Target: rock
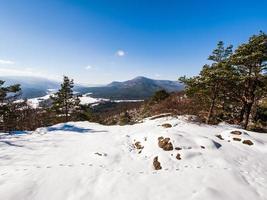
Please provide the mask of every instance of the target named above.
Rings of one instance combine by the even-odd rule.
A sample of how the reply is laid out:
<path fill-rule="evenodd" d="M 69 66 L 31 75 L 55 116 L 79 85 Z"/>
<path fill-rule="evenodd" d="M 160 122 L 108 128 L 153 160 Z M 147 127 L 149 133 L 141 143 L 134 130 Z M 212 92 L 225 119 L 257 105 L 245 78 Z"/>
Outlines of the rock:
<path fill-rule="evenodd" d="M 230 134 L 237 135 L 241 135 L 243 133 L 240 131 L 231 131 Z"/>
<path fill-rule="evenodd" d="M 203 146 L 199 146 L 203 149 L 205 149 L 205 147 Z"/>
<path fill-rule="evenodd" d="M 243 144 L 246 144 L 250 146 L 254 144 L 251 140 L 245 140 L 244 139 Z"/>
<path fill-rule="evenodd" d="M 215 136 L 221 140 L 224 140 L 220 134 Z"/>
<path fill-rule="evenodd" d="M 167 144 L 163 147 L 163 150 L 168 151 L 172 151 L 173 150 L 173 146 L 171 142 Z"/>
<path fill-rule="evenodd" d="M 241 138 L 238 138 L 234 137 L 233 140 L 236 141 L 241 141 Z"/>
<path fill-rule="evenodd" d="M 160 125 L 165 128 L 171 128 L 173 126 L 171 124 L 167 123 Z"/>
<path fill-rule="evenodd" d="M 153 160 L 153 165 L 155 170 L 161 170 L 162 168 L 160 162 L 158 160 L 158 156 L 156 156 Z"/>
<path fill-rule="evenodd" d="M 137 141 L 137 143 L 136 141 L 134 145 L 136 149 L 143 149 L 144 147 L 144 145 L 143 147 L 139 141 Z"/>
<path fill-rule="evenodd" d="M 181 155 L 179 153 L 176 155 L 176 159 L 181 160 Z"/>
<path fill-rule="evenodd" d="M 164 150 L 166 151 L 170 151 L 173 150 L 173 146 L 171 142 L 170 143 L 170 138 L 159 137 L 158 140 L 158 146 Z"/>
<path fill-rule="evenodd" d="M 182 148 L 180 147 L 175 147 L 175 150 L 182 150 Z"/>

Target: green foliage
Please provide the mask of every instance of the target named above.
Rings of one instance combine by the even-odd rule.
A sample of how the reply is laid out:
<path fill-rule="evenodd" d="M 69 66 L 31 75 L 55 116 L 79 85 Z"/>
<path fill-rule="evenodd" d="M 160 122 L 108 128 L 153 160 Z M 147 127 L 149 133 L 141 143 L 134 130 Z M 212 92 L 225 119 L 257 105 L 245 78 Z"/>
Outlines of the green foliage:
<path fill-rule="evenodd" d="M 81 105 L 80 107 L 80 111 L 78 117 L 79 121 L 80 120 L 92 121 L 94 118 L 92 110 L 90 106 L 88 105 Z"/>
<path fill-rule="evenodd" d="M 233 68 L 229 64 L 227 61 L 232 52 L 232 47 L 231 45 L 225 48 L 223 42 L 220 41 L 217 46 L 216 50 L 213 50 L 212 55 L 210 55 L 208 59 L 214 62 L 210 65 L 204 65 L 199 75 L 192 78 L 180 77 L 182 78 L 178 79 L 186 85 L 185 89 L 188 96 L 195 99 L 195 101 L 199 102 L 203 104 L 203 108 L 207 113 L 206 121 L 208 124 L 212 120 L 215 108 L 216 108 L 217 104 L 221 103 L 226 99 L 224 98 L 227 94 L 229 96 L 228 92 L 229 87 L 234 83 L 234 76 L 235 72 Z"/>
<path fill-rule="evenodd" d="M 169 97 L 171 95 L 165 90 L 160 90 L 156 92 L 155 93 L 152 97 L 151 100 L 153 103 L 157 103 Z"/>
<path fill-rule="evenodd" d="M 230 63 L 234 66 L 238 73 L 239 83 L 238 87 L 239 91 L 239 98 L 242 103 L 242 107 L 240 117 L 240 121 L 244 121 L 244 127 L 246 128 L 248 124 L 252 109 L 257 101 L 258 101 L 267 94 L 267 78 L 266 74 L 267 60 L 267 35 L 261 31 L 258 35 L 254 35 L 250 37 L 248 43 L 243 44 L 238 47 L 233 54 L 230 59 Z"/>
<path fill-rule="evenodd" d="M 212 53 L 208 59 L 214 62 L 210 65 L 205 65 L 199 75 L 191 78 L 182 77 L 178 79 L 186 85 L 185 89 L 187 96 L 202 105 L 203 112 L 206 112 L 206 122 L 209 123 L 219 119 L 223 120 L 232 118 L 234 120 L 240 118 L 239 122 L 243 122 L 244 128 L 247 128 L 253 107 L 257 105 L 256 102 L 260 101 L 267 93 L 267 77 L 266 73 L 267 59 L 267 35 L 261 31 L 260 34 L 252 36 L 247 43 L 241 45 L 232 53 L 232 45 L 225 48 L 223 42 L 219 42 L 216 49 Z"/>
<path fill-rule="evenodd" d="M 124 112 L 120 115 L 119 122 L 120 125 L 125 125 L 130 123 L 131 122 L 131 118 L 128 112 L 126 111 Z"/>
<path fill-rule="evenodd" d="M 77 113 L 75 112 L 80 109 L 79 104 L 80 102 L 78 97 L 74 96 L 73 91 L 74 84 L 73 80 L 71 80 L 66 76 L 63 77 L 63 82 L 59 91 L 50 97 L 51 98 L 53 102 L 52 107 L 51 109 L 57 113 L 60 117 L 64 117 L 65 122 L 66 121 L 69 121 L 70 117 Z"/>
<path fill-rule="evenodd" d="M 5 81 L 0 80 L 0 130 L 7 131 L 12 130 L 12 125 L 13 127 L 16 123 L 16 120 L 18 116 L 17 110 L 19 109 L 21 104 L 20 103 L 16 103 L 14 102 L 20 94 L 20 89 L 21 91 L 20 85 L 16 84 L 17 85 L 5 86 L 4 85 Z"/>

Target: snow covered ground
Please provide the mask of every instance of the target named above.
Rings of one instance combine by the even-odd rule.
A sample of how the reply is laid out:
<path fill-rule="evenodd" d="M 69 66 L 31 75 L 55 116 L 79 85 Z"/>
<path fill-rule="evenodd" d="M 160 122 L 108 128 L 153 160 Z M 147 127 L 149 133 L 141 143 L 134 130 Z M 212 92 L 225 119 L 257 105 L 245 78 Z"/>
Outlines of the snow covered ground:
<path fill-rule="evenodd" d="M 267 135 L 244 131 L 239 135 L 229 133 L 238 128 L 226 125 L 212 126 L 202 125 L 186 122 L 182 117 L 178 118 L 166 117 L 152 120 L 146 119 L 143 123 L 126 126 L 107 126 L 86 122 L 76 122 L 61 124 L 45 128 L 40 128 L 30 134 L 10 135 L 2 134 L 0 138 L 0 199 L 7 200 L 25 199 L 30 200 L 78 200 L 82 199 L 99 200 L 163 200 L 192 199 L 207 200 L 242 200 L 267 200 Z M 166 151 L 158 147 L 158 140 L 160 136 L 169 138 L 174 150 Z M 157 156 L 161 166 L 162 170 L 154 170 L 153 159 Z M 168 122 L 173 127 L 165 128 L 160 125 Z M 250 140 L 254 145 L 243 144 L 244 140 Z M 181 160 L 176 158 L 179 152 Z M 176 146 L 182 150 L 175 150 Z"/>
<path fill-rule="evenodd" d="M 90 93 L 85 93 L 87 94 L 83 94 L 80 98 L 79 96 L 81 106 L 82 105 L 90 105 L 95 106 L 101 103 L 108 102 L 113 102 L 117 103 L 124 102 L 140 102 L 144 100 L 113 100 L 102 98 L 96 98 L 89 96 L 92 94 Z M 50 92 L 46 95 L 41 97 L 33 98 L 27 100 L 29 106 L 33 107 L 31 108 L 36 108 L 40 107 L 40 104 L 44 101 L 48 100 L 50 97 L 55 91 L 51 92 Z"/>
<path fill-rule="evenodd" d="M 99 98 L 94 98 L 90 96 L 91 94 L 92 93 L 88 93 L 86 94 L 85 94 L 80 97 L 79 96 L 80 102 L 80 104 L 83 105 L 96 105 L 102 102 L 106 102 L 110 101 L 109 99 Z"/>

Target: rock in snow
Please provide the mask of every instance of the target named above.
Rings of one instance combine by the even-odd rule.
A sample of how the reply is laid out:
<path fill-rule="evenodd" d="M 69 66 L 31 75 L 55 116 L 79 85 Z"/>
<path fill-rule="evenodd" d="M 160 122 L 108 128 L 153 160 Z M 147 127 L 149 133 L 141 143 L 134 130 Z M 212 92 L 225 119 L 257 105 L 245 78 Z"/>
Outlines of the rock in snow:
<path fill-rule="evenodd" d="M 246 131 L 246 134 L 231 134 L 235 131 L 243 131 L 228 125 L 209 126 L 186 122 L 183 117 L 175 118 L 166 117 L 152 120 L 146 120 L 139 124 L 123 126 L 105 126 L 94 123 L 84 122 L 72 122 L 38 129 L 30 134 L 10 135 L 0 134 L 0 199 L 7 200 L 25 199 L 30 200 L 81 200 L 85 199 L 96 200 L 134 200 L 138 199 L 153 200 L 201 199 L 210 200 L 218 199 L 233 200 L 239 199 L 246 200 L 265 200 L 267 195 L 267 135 Z M 173 149 L 166 151 L 158 146 L 158 138 L 169 138 L 167 144 L 171 142 Z M 163 122 L 175 125 L 167 129 L 162 127 Z M 238 137 L 242 142 L 237 142 L 233 139 Z"/>

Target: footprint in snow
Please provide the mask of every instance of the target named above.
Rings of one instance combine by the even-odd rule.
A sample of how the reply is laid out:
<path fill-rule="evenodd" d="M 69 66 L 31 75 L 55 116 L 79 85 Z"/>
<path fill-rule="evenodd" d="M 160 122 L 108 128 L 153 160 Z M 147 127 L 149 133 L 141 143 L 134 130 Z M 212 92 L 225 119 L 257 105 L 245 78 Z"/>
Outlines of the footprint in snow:
<path fill-rule="evenodd" d="M 46 168 L 51 168 L 51 166 L 47 166 Z"/>

